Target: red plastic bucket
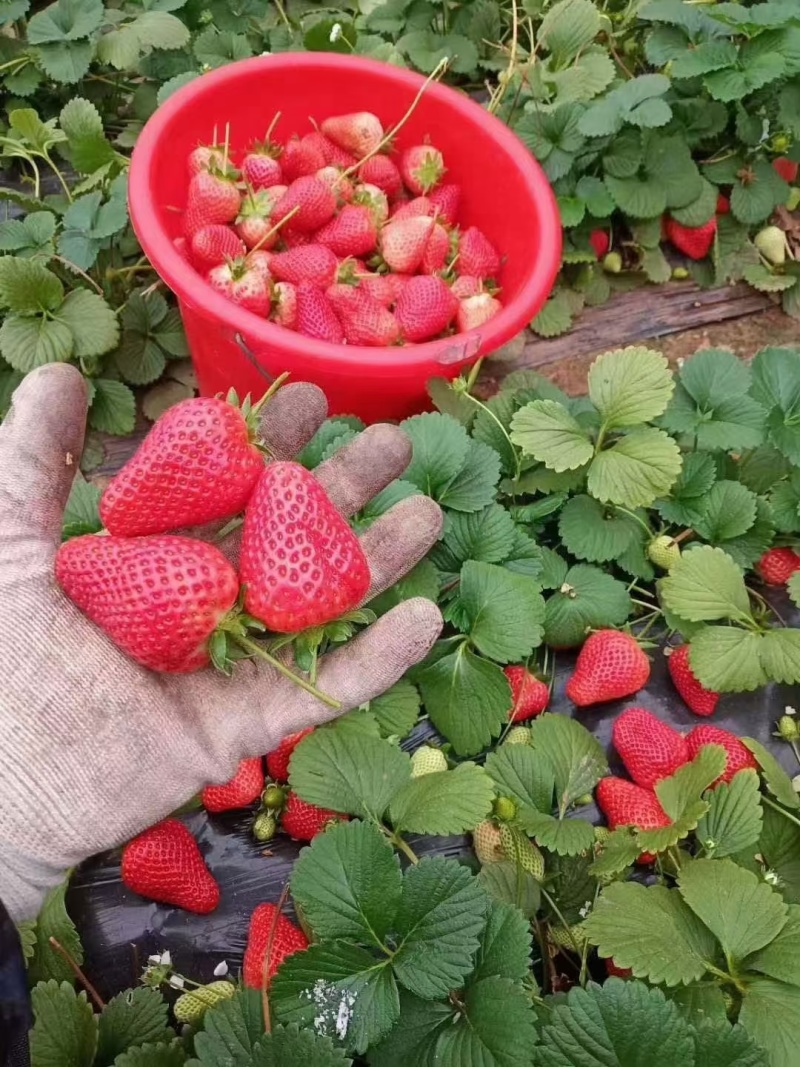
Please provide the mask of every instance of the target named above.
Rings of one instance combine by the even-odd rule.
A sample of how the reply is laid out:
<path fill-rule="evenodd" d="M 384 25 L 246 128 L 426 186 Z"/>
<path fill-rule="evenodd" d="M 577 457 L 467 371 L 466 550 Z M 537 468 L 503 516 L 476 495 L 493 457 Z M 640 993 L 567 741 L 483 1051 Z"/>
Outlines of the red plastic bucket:
<path fill-rule="evenodd" d="M 463 94 L 439 84 L 430 84 L 397 140 L 401 150 L 429 136 L 442 151 L 451 175 L 462 185 L 461 219 L 482 229 L 506 258 L 501 275 L 503 311 L 478 330 L 415 346 L 382 349 L 331 345 L 288 331 L 234 305 L 204 282 L 171 243 L 182 231 L 181 215 L 173 209 L 185 207 L 188 183 L 187 157 L 192 149 L 229 123 L 233 158 L 253 139 L 262 138 L 275 111 L 282 111 L 277 138 L 310 131 L 309 116 L 319 121 L 332 114 L 368 109 L 375 112 L 387 128 L 402 118 L 424 80 L 418 74 L 373 60 L 323 53 L 284 53 L 235 62 L 198 78 L 175 93 L 151 117 L 137 141 L 130 170 L 129 199 L 132 222 L 143 250 L 178 300 L 201 390 L 209 395 L 235 387 L 240 394 L 264 392 L 265 379 L 256 362 L 272 377 L 287 370 L 294 380 L 314 381 L 327 393 L 331 412 L 356 414 L 366 421 L 401 419 L 428 406 L 425 385 L 430 376 L 455 377 L 465 365 L 507 343 L 535 316 L 550 292 L 560 262 L 561 230 L 557 207 L 547 179 L 529 152 L 508 128 Z"/>

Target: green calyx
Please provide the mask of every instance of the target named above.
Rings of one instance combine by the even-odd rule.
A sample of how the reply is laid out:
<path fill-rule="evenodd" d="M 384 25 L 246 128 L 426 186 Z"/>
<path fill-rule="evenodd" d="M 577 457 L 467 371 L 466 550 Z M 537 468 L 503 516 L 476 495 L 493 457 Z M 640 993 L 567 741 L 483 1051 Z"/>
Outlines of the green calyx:
<path fill-rule="evenodd" d="M 499 820 L 506 822 L 513 820 L 516 816 L 517 812 L 517 807 L 514 801 L 508 797 L 501 796 L 496 798 L 493 805 L 493 814 Z"/>

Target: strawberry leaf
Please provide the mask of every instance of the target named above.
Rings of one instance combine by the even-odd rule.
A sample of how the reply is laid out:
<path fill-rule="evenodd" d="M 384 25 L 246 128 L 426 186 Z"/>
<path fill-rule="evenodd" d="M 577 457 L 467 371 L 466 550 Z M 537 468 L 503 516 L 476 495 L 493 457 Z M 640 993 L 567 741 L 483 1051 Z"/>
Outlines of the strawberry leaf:
<path fill-rule="evenodd" d="M 506 978 L 521 981 L 528 977 L 532 939 L 530 926 L 519 909 L 510 905 L 495 901 L 490 906 L 487 923 L 482 935 L 474 969 L 470 977 L 470 984 L 492 977 Z"/>
<path fill-rule="evenodd" d="M 706 626 L 692 636 L 689 657 L 691 669 L 704 686 L 718 692 L 750 692 L 768 681 L 761 659 L 762 637 L 758 634 L 730 626 Z"/>
<path fill-rule="evenodd" d="M 666 521 L 691 526 L 704 509 L 706 495 L 716 480 L 717 472 L 713 456 L 704 452 L 693 452 L 684 456 L 682 469 L 670 492 L 670 496 L 656 501 L 654 506 Z"/>
<path fill-rule="evenodd" d="M 186 1051 L 178 1038 L 168 1044 L 146 1044 L 130 1048 L 125 1052 L 119 1055 L 114 1062 L 114 1067 L 182 1067 L 186 1062 Z M 194 1061 L 195 1067 L 199 1061 Z"/>
<path fill-rule="evenodd" d="M 646 428 L 624 435 L 608 449 L 599 453 L 592 462 L 588 476 L 588 491 L 599 500 L 632 508 L 652 505 L 653 501 L 668 492 L 680 473 L 682 460 L 678 447 L 674 440 L 661 431 L 653 428 Z"/>
<path fill-rule="evenodd" d="M 238 1064 L 249 1062 L 249 1057 L 264 1031 L 264 1018 L 260 991 L 242 987 L 233 998 L 219 1002 L 207 1011 L 203 1020 L 203 1030 L 195 1036 L 195 1054 L 200 1065 L 211 1067 L 226 1062 Z"/>
<path fill-rule="evenodd" d="M 800 349 L 776 348 L 767 347 L 758 353 L 753 362 L 753 395 L 768 412 L 766 424 L 771 443 L 794 464 L 800 464 L 800 429 L 797 425 L 796 412 L 800 403 Z"/>
<path fill-rule="evenodd" d="M 627 620 L 632 610 L 632 605 L 625 585 L 599 569 L 585 564 L 577 564 L 567 572 L 560 586 L 547 600 L 545 607 L 545 639 L 547 644 L 560 648 L 571 647 L 581 643 L 589 630 L 608 627 L 617 628 Z"/>
<path fill-rule="evenodd" d="M 742 535 L 724 542 L 724 549 L 743 570 L 751 568 L 754 564 L 773 543 L 775 532 L 775 525 L 771 505 L 763 498 L 756 498 L 756 519 L 754 524 Z"/>
<path fill-rule="evenodd" d="M 771 978 L 796 986 L 800 985 L 800 906 L 790 905 L 787 920 L 782 930 L 769 944 L 745 960 L 743 965 L 746 969 L 759 972 Z"/>
<path fill-rule="evenodd" d="M 674 383 L 665 357 L 656 351 L 639 346 L 633 346 L 604 353 L 593 362 L 588 375 L 589 395 L 606 429 L 619 429 L 650 421 L 663 413 L 673 392 Z"/>
<path fill-rule="evenodd" d="M 800 808 L 800 798 L 794 788 L 791 780 L 775 757 L 759 742 L 753 738 L 741 737 L 742 742 L 753 754 L 760 767 L 767 789 L 783 806 L 794 809 Z"/>
<path fill-rule="evenodd" d="M 591 460 L 594 450 L 585 430 L 569 412 L 560 403 L 550 400 L 535 400 L 516 412 L 512 419 L 511 439 L 525 454 L 533 457 L 557 472 L 575 470 Z"/>
<path fill-rule="evenodd" d="M 13 256 L 5 256 L 0 259 L 0 306 L 7 307 L 10 311 L 22 314 L 43 311 L 53 311 L 62 304 L 64 293 L 63 286 L 57 277 L 40 262 Z"/>
<path fill-rule="evenodd" d="M 494 901 L 512 905 L 528 919 L 532 919 L 539 910 L 541 899 L 540 887 L 531 874 L 511 862 L 502 861 L 483 865 L 478 876 L 478 881 Z"/>
<path fill-rule="evenodd" d="M 548 812 L 552 809 L 555 778 L 550 762 L 540 758 L 530 745 L 504 745 L 487 755 L 485 766 L 486 770 L 496 784 L 498 793 L 514 800 L 518 807 L 518 816 L 524 820 L 528 812 Z"/>
<path fill-rule="evenodd" d="M 115 313 L 102 297 L 95 293 L 82 289 L 76 289 L 67 295 L 55 314 L 56 320 L 69 328 L 73 337 L 73 356 L 78 359 L 90 358 L 102 355 L 114 347 L 119 335 L 119 326 Z"/>
<path fill-rule="evenodd" d="M 770 1067 L 792 1067 L 796 1054 L 797 1045 L 796 1040 L 797 1030 L 800 1025 L 800 996 L 796 987 L 765 978 L 748 979 L 747 995 L 743 1000 L 738 1022 L 758 1044 L 767 1051 Z"/>
<path fill-rule="evenodd" d="M 20 944 L 20 947 L 26 968 L 30 960 L 34 957 L 37 941 L 35 920 L 26 920 L 16 924 L 16 929 Z"/>
<path fill-rule="evenodd" d="M 131 433 L 135 425 L 136 411 L 136 404 L 134 395 L 128 387 L 122 383 L 111 379 L 98 378 L 92 380 L 94 391 L 89 414 L 89 422 L 93 429 L 116 435 L 123 435 Z"/>
<path fill-rule="evenodd" d="M 93 1063 L 98 1037 L 97 1019 L 84 991 L 78 995 L 66 981 L 59 983 L 51 980 L 46 982 L 40 982 L 32 989 L 31 998 L 35 1021 L 30 1037 L 30 1050 L 32 1061 L 40 1067 L 61 1067 L 65 1064 L 88 1065 Z"/>
<path fill-rule="evenodd" d="M 790 598 L 796 606 L 800 607 L 800 571 L 792 575 L 787 583 L 787 591 Z"/>
<path fill-rule="evenodd" d="M 750 618 L 749 600 L 741 570 L 722 549 L 705 546 L 701 546 L 683 553 L 660 584 L 660 591 L 664 603 L 669 610 L 689 621 L 708 621 L 727 618 L 744 622 Z"/>
<path fill-rule="evenodd" d="M 610 836 L 603 842 L 600 852 L 594 860 L 590 868 L 591 873 L 598 878 L 611 875 L 616 875 L 624 871 L 632 865 L 641 853 L 641 848 L 632 827 L 624 827 L 612 832 Z"/>
<path fill-rule="evenodd" d="M 593 562 L 602 562 L 615 559 L 625 552 L 640 534 L 641 528 L 634 518 L 611 507 L 605 507 L 590 496 L 582 494 L 571 498 L 562 508 L 559 518 L 559 535 L 568 551 L 576 557 Z"/>
<path fill-rule="evenodd" d="M 120 994 L 109 1001 L 99 1017 L 98 1042 L 96 1063 L 113 1063 L 116 1057 L 131 1047 L 148 1043 L 157 1044 L 175 1038 L 174 1032 L 167 1024 L 168 1007 L 159 990 L 141 987 Z"/>
<path fill-rule="evenodd" d="M 778 529 L 784 532 L 789 533 L 800 531 L 800 471 L 793 471 L 787 480 L 777 484 L 770 495 L 770 501 L 773 518 Z"/>
<path fill-rule="evenodd" d="M 444 657 L 422 671 L 416 679 L 428 714 L 433 724 L 450 742 L 458 755 L 473 755 L 488 745 L 493 737 L 497 735 L 506 721 L 512 704 L 510 687 L 500 667 L 478 657 L 463 644 L 459 650 Z"/>
<path fill-rule="evenodd" d="M 576 856 L 592 848 L 594 841 L 594 832 L 591 824 L 578 818 L 566 818 L 558 819 L 549 814 L 540 812 L 521 812 L 520 821 L 526 832 L 533 837 L 537 844 L 560 856 Z"/>
<path fill-rule="evenodd" d="M 382 694 L 372 699 L 368 706 L 370 714 L 374 716 L 382 736 L 404 738 L 410 733 L 419 718 L 420 698 L 418 690 L 408 679 L 402 679 Z"/>
<path fill-rule="evenodd" d="M 8 219 L 0 223 L 0 252 L 12 252 L 23 258 L 38 256 L 49 256 L 54 250 L 53 240 L 56 220 L 55 215 L 48 211 L 33 211 L 21 219 Z"/>
<path fill-rule="evenodd" d="M 697 837 L 707 855 L 716 858 L 731 856 L 756 844 L 762 831 L 762 808 L 760 798 L 758 775 L 754 771 L 744 770 L 736 774 L 730 783 L 720 783 L 709 796 L 709 811 L 701 818 L 697 828 Z"/>
<path fill-rule="evenodd" d="M 695 759 L 681 766 L 672 776 L 662 779 L 656 783 L 655 792 L 664 811 L 674 821 L 681 819 L 690 807 L 697 802 L 708 787 L 726 770 L 726 754 L 722 746 L 712 744 L 703 746 Z"/>
<path fill-rule="evenodd" d="M 100 112 L 90 101 L 76 96 L 62 108 L 59 119 L 59 124 L 67 139 L 68 156 L 75 169 L 83 174 L 90 174 L 114 160 L 117 154 L 105 136 Z M 64 145 L 60 150 L 64 153 Z"/>
<path fill-rule="evenodd" d="M 50 938 L 55 938 L 69 953 L 76 963 L 82 964 L 84 957 L 82 944 L 77 930 L 67 911 L 65 901 L 68 884 L 66 880 L 62 885 L 54 888 L 46 896 L 36 922 L 36 947 L 34 956 L 29 965 L 29 978 L 32 983 L 41 983 L 51 980 L 74 983 L 74 973 L 61 954 L 56 952 L 50 943 Z"/>
<path fill-rule="evenodd" d="M 474 827 L 489 815 L 494 797 L 493 783 L 483 768 L 471 763 L 463 763 L 450 770 L 427 774 L 412 780 L 396 793 L 390 804 L 389 816 L 396 832 L 432 835 L 452 835 L 466 832 Z"/>
<path fill-rule="evenodd" d="M 480 1064 L 489 1067 L 504 1067 L 512 1064 L 516 1067 L 530 1067 L 534 1062 L 536 1031 L 536 1020 L 527 992 L 518 984 L 506 978 L 489 977 L 468 986 L 463 999 L 463 1011 L 451 1014 L 450 1025 L 441 1028 L 436 1045 L 436 1064 L 442 1067 L 462 1067 Z"/>
<path fill-rule="evenodd" d="M 706 541 L 716 544 L 738 537 L 747 532 L 755 523 L 757 499 L 754 493 L 738 482 L 724 480 L 716 483 L 707 494 L 702 514 L 694 523 L 695 529 Z"/>
<path fill-rule="evenodd" d="M 471 560 L 464 564 L 461 573 L 460 598 L 469 626 L 467 631 L 475 647 L 486 656 L 503 663 L 525 659 L 541 642 L 543 633 L 544 603 L 538 583 L 523 575 L 515 574 L 503 568 Z"/>
<path fill-rule="evenodd" d="M 25 316 L 12 314 L 7 316 L 0 329 L 0 355 L 17 371 L 27 373 L 37 367 L 54 362 L 67 362 L 73 354 L 74 338 L 68 326 L 43 316 Z"/>
<path fill-rule="evenodd" d="M 559 65 L 575 57 L 594 40 L 601 28 L 601 15 L 591 0 L 560 0 L 549 8 L 539 27 L 538 34 L 538 44 L 552 54 Z"/>
<path fill-rule="evenodd" d="M 501 459 L 495 449 L 477 441 L 471 439 L 463 466 L 438 497 L 438 502 L 444 507 L 463 512 L 475 512 L 489 505 L 495 500 L 497 483 L 500 477 Z"/>
<path fill-rule="evenodd" d="M 532 744 L 538 755 L 549 763 L 554 776 L 557 808 L 562 816 L 573 802 L 593 789 L 601 777 L 608 773 L 608 764 L 602 747 L 592 734 L 576 720 L 560 714 L 546 713 L 537 717 L 532 724 Z"/>
<path fill-rule="evenodd" d="M 432 412 L 412 417 L 401 423 L 401 427 L 412 441 L 413 453 L 411 462 L 403 476 L 405 480 L 415 485 L 422 492 L 438 500 L 465 466 L 470 448 L 470 441 L 464 428 L 455 419 L 437 412 Z"/>
<path fill-rule="evenodd" d="M 513 549 L 517 538 L 517 530 L 508 511 L 496 503 L 472 514 L 450 513 L 446 517 L 443 539 L 439 546 L 435 546 L 429 557 L 441 572 L 456 575 L 466 561 L 479 561 L 487 563 L 498 563 L 506 559 Z"/>

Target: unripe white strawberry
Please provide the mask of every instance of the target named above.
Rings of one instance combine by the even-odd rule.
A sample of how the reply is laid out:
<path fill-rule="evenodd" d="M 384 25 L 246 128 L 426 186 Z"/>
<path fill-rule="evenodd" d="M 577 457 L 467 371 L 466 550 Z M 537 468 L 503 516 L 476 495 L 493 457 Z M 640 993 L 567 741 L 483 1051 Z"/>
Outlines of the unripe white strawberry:
<path fill-rule="evenodd" d="M 514 726 L 508 733 L 503 743 L 504 745 L 523 744 L 530 744 L 531 736 L 530 728 L 522 726 Z"/>
<path fill-rule="evenodd" d="M 441 750 L 428 745 L 423 745 L 412 754 L 411 761 L 412 765 L 411 778 L 417 778 L 429 774 L 442 772 L 448 769 L 447 759 Z"/>
<path fill-rule="evenodd" d="M 500 830 L 492 820 L 485 820 L 472 831 L 473 848 L 479 860 L 482 865 L 498 862 L 506 858 L 502 844 Z"/>
<path fill-rule="evenodd" d="M 773 265 L 780 266 L 784 264 L 786 259 L 786 239 L 784 231 L 778 226 L 771 225 L 764 228 L 753 238 L 753 242 L 761 254 Z"/>
<path fill-rule="evenodd" d="M 236 992 L 236 988 L 230 981 L 220 980 L 186 992 L 179 997 L 175 1004 L 173 1009 L 176 1020 L 180 1023 L 187 1024 L 193 1024 L 200 1021 L 207 1010 L 224 1000 L 232 998 Z"/>
<path fill-rule="evenodd" d="M 665 570 L 669 570 L 681 558 L 681 548 L 669 535 L 662 535 L 653 539 L 648 546 L 648 556 L 653 563 Z"/>

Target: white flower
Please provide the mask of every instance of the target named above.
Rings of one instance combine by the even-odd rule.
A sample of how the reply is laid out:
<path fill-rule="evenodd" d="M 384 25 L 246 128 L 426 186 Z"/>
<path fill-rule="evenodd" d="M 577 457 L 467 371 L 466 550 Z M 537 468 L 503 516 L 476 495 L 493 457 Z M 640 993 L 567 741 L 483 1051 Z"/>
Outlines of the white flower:
<path fill-rule="evenodd" d="M 169 950 L 166 950 L 161 957 L 161 964 L 165 966 L 171 966 L 172 964 L 171 954 Z"/>
<path fill-rule="evenodd" d="M 179 975 L 172 975 L 169 980 L 169 985 L 173 988 L 177 990 L 183 990 L 185 987 L 184 979 Z"/>
<path fill-rule="evenodd" d="M 342 33 L 342 25 L 337 22 L 333 26 L 330 32 L 329 38 L 329 42 L 333 44 L 341 37 Z"/>
<path fill-rule="evenodd" d="M 161 964 L 161 956 L 158 954 L 148 956 L 148 963 L 154 965 Z"/>
<path fill-rule="evenodd" d="M 773 870 L 767 870 L 764 874 L 764 878 L 765 882 L 773 886 L 778 886 L 780 883 L 780 879 L 777 873 Z"/>
<path fill-rule="evenodd" d="M 223 960 L 221 963 L 216 966 L 213 972 L 214 976 L 220 978 L 227 976 L 229 972 L 229 968 L 227 962 Z"/>
<path fill-rule="evenodd" d="M 592 901 L 587 900 L 582 908 L 579 909 L 579 914 L 582 919 L 586 919 L 588 915 L 592 909 Z"/>
<path fill-rule="evenodd" d="M 795 716 L 797 713 L 796 709 L 792 706 L 787 705 L 784 710 L 784 713 L 789 716 Z"/>

